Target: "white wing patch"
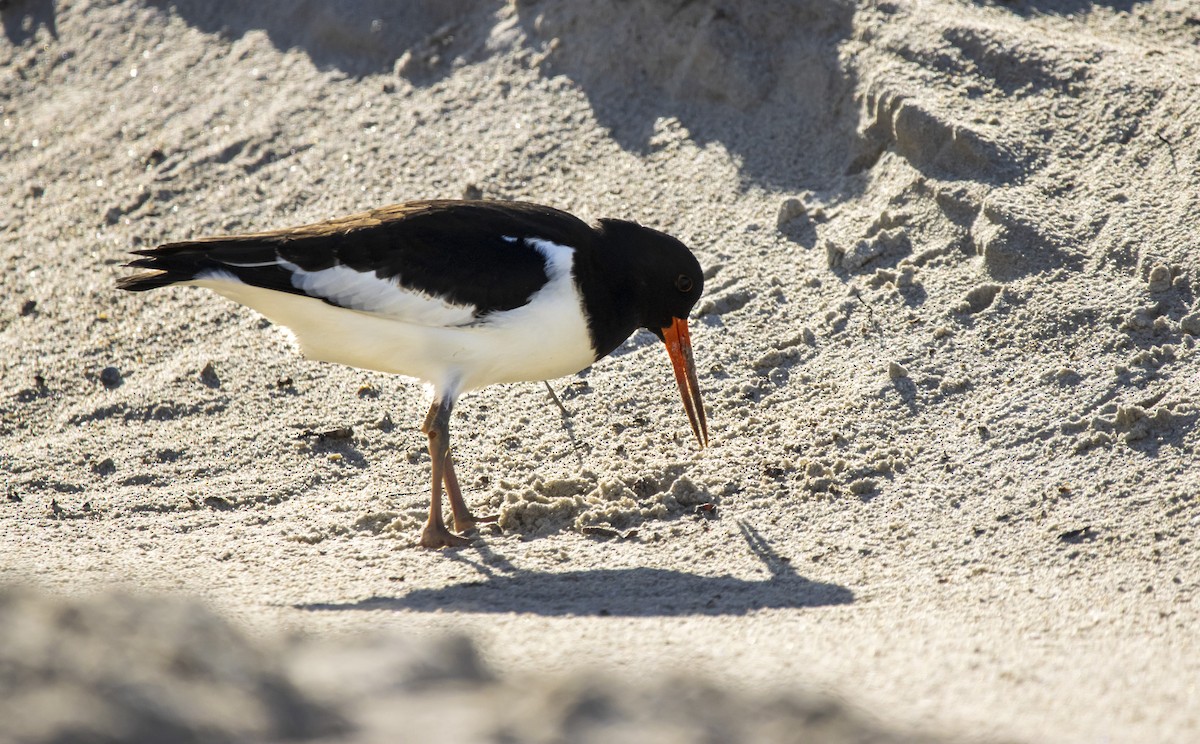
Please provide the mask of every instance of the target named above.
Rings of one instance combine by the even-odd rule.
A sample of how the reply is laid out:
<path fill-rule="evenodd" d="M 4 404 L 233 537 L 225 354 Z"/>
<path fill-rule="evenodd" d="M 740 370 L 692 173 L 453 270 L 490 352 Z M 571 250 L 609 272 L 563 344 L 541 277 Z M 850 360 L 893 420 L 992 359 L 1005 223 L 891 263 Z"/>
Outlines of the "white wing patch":
<path fill-rule="evenodd" d="M 418 325 L 448 327 L 464 325 L 475 321 L 475 307 L 467 305 L 454 304 L 426 293 L 406 288 L 393 279 L 383 279 L 370 272 L 363 272 L 341 265 L 317 271 L 309 272 L 290 262 L 281 261 L 280 265 L 292 272 L 292 285 L 311 296 L 328 300 L 340 306 L 359 311 L 382 315 Z"/>
<path fill-rule="evenodd" d="M 239 284 L 243 283 L 241 279 L 231 272 L 223 269 L 207 269 L 207 270 L 197 273 L 195 277 L 195 281 L 226 282 Z"/>
<path fill-rule="evenodd" d="M 553 289 L 555 293 L 570 298 L 573 305 L 579 305 L 575 297 L 571 275 L 574 256 L 573 248 L 537 238 L 526 238 L 526 244 L 538 250 L 546 259 L 546 269 L 549 281 L 544 289 Z"/>
<path fill-rule="evenodd" d="M 279 265 L 280 263 L 279 258 L 266 261 L 258 262 L 238 262 L 227 260 L 220 261 L 224 265 L 242 268 L 255 268 Z"/>

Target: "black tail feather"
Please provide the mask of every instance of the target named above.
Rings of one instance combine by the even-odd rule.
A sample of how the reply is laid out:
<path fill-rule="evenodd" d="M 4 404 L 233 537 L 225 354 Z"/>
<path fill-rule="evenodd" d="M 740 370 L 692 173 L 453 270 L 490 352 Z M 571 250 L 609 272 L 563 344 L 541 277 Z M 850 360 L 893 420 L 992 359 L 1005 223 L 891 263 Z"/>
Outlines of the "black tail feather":
<path fill-rule="evenodd" d="M 191 280 L 205 267 L 206 261 L 202 252 L 193 250 L 189 253 L 181 251 L 194 247 L 187 243 L 174 243 L 154 248 L 131 251 L 139 257 L 124 265 L 130 268 L 149 269 L 117 280 L 117 288 L 129 291 L 145 291 Z"/>
<path fill-rule="evenodd" d="M 127 267 L 147 270 L 118 280 L 117 288 L 130 291 L 145 291 L 175 284 L 193 281 L 200 276 L 216 272 L 229 274 L 250 285 L 287 292 L 300 292 L 292 284 L 290 271 L 274 263 L 277 256 L 275 243 L 271 240 L 252 235 L 210 238 L 165 244 L 157 247 L 132 251 L 138 257 L 127 263 Z"/>
<path fill-rule="evenodd" d="M 193 277 L 165 271 L 149 271 L 119 278 L 116 285 L 118 289 L 130 291 L 145 291 L 171 285 L 191 279 Z M 138 266 L 138 262 L 132 262 L 126 266 L 134 267 Z"/>

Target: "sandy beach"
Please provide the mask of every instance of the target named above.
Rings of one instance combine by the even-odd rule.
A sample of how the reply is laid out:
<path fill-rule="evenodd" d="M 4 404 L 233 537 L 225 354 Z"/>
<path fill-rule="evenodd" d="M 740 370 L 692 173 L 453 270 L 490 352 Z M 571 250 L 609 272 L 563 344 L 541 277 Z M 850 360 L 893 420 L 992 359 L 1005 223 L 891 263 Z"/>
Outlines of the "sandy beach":
<path fill-rule="evenodd" d="M 9 0 L 0 6 L 0 741 L 20 741 L 637 742 L 1200 742 L 1200 358 L 1200 7 L 1186 0 L 836 0 L 571 3 L 567 0 L 241 3 L 224 0 Z M 539 382 L 494 386 L 461 399 L 453 422 L 459 477 L 472 508 L 501 517 L 467 548 L 431 552 L 416 545 L 428 504 L 429 457 L 420 427 L 431 393 L 405 378 L 304 360 L 283 328 L 204 289 L 173 288 L 135 295 L 115 289 L 131 250 L 179 240 L 300 225 L 398 202 L 433 197 L 544 202 L 582 217 L 632 219 L 682 239 L 701 261 L 707 286 L 690 322 L 712 446 L 697 449 L 660 341 L 643 330 L 589 370 L 550 382 L 566 414 Z"/>

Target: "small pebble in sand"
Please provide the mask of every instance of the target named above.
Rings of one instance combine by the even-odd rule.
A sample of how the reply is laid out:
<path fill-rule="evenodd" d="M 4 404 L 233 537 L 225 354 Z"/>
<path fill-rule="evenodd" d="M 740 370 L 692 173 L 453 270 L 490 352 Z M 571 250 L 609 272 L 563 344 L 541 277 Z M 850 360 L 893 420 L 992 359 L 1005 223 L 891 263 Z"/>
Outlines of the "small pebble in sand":
<path fill-rule="evenodd" d="M 888 368 L 888 373 L 890 378 L 894 380 L 908 377 L 908 372 L 906 368 L 896 361 L 890 361 Z"/>
<path fill-rule="evenodd" d="M 109 475 L 116 471 L 116 467 L 112 458 L 106 458 L 97 463 L 93 463 L 91 467 L 92 471 L 98 475 L 103 476 Z"/>
<path fill-rule="evenodd" d="M 783 200 L 777 216 L 777 228 L 782 229 L 789 223 L 799 217 L 805 214 L 806 208 L 802 200 L 794 197 Z"/>
<path fill-rule="evenodd" d="M 200 381 L 207 387 L 212 388 L 216 388 L 220 387 L 221 383 L 213 364 L 210 360 L 200 372 Z"/>
<path fill-rule="evenodd" d="M 600 525 L 591 525 L 580 528 L 581 534 L 592 536 L 606 538 L 616 538 L 622 540 L 629 540 L 637 537 L 639 531 L 635 528 L 622 533 L 615 529 Z"/>
<path fill-rule="evenodd" d="M 112 389 L 118 387 L 122 384 L 123 380 L 121 372 L 116 367 L 108 366 L 103 369 L 100 373 L 99 378 L 102 384 L 107 388 Z"/>
<path fill-rule="evenodd" d="M 346 426 L 315 433 L 318 441 L 350 440 L 354 434 L 352 427 Z"/>

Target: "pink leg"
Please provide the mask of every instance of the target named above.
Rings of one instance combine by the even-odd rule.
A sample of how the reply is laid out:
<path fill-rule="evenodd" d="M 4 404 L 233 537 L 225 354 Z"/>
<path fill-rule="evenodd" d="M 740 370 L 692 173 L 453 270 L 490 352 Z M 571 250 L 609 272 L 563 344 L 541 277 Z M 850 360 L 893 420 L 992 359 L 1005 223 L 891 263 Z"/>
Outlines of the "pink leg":
<path fill-rule="evenodd" d="M 481 517 L 473 517 L 462 495 L 454 469 L 452 455 L 448 452 L 445 463 L 444 482 L 445 488 L 449 498 L 454 520 L 455 529 L 461 533 L 467 533 L 474 529 L 477 523 L 496 522 L 499 515 L 492 515 Z"/>
<path fill-rule="evenodd" d="M 432 462 L 431 467 L 432 485 L 429 517 L 421 535 L 420 545 L 427 548 L 460 547 L 470 544 L 468 539 L 452 533 L 446 527 L 442 514 L 441 491 L 444 482 L 453 507 L 456 499 L 461 502 L 457 481 L 449 464 L 449 417 L 452 405 L 450 401 L 440 401 L 434 400 L 422 428 L 429 440 L 428 447 Z"/>

